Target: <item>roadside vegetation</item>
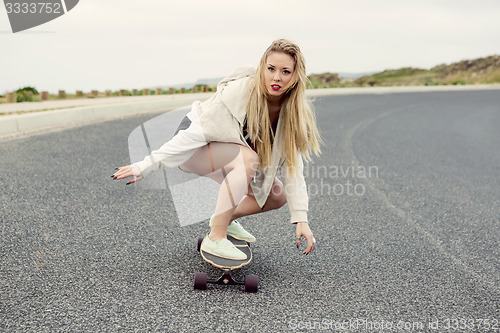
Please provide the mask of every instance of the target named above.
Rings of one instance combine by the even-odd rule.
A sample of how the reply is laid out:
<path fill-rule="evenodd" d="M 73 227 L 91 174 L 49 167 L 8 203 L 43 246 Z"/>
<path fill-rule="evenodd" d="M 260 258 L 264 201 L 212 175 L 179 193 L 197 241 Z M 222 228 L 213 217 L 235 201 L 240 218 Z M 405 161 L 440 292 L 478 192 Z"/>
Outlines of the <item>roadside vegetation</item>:
<path fill-rule="evenodd" d="M 424 69 L 408 67 L 397 69 L 389 69 L 381 72 L 363 76 L 356 79 L 346 79 L 342 78 L 336 74 L 329 73 L 309 75 L 313 88 L 355 87 L 378 86 L 391 86 L 454 85 L 477 84 L 487 84 L 500 83 L 500 56 L 497 55 L 473 60 L 466 60 L 448 65 L 444 64 L 436 66 L 430 69 Z"/>

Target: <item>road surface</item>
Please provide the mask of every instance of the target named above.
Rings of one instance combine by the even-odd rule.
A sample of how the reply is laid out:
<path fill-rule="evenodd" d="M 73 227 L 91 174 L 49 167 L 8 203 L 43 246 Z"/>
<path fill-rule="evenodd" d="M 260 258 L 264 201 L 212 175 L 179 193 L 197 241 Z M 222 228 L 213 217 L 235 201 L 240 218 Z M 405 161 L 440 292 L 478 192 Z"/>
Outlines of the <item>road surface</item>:
<path fill-rule="evenodd" d="M 325 142 L 322 155 L 305 169 L 310 195 L 310 224 L 318 243 L 314 252 L 304 257 L 294 246 L 294 227 L 288 223 L 288 208 L 242 219 L 241 223 L 258 238 L 253 246 L 254 261 L 236 274 L 259 274 L 261 283 L 258 294 L 245 294 L 241 288 L 209 285 L 207 291 L 193 291 L 192 280 L 195 271 L 219 272 L 201 259 L 195 249 L 196 239 L 208 231 L 205 222 L 180 228 L 169 191 L 141 191 L 109 178 L 115 167 L 128 163 L 127 137 L 132 130 L 153 116 L 130 117 L 0 143 L 1 226 L 0 243 L 0 330 L 5 331 L 33 330 L 108 331 L 120 330 L 187 332 L 356 331 L 390 331 L 400 327 L 409 331 L 483 331 L 500 328 L 499 317 L 500 291 L 499 234 L 500 216 L 500 94 L 495 91 L 465 91 L 319 97 L 315 102 L 318 122 Z"/>

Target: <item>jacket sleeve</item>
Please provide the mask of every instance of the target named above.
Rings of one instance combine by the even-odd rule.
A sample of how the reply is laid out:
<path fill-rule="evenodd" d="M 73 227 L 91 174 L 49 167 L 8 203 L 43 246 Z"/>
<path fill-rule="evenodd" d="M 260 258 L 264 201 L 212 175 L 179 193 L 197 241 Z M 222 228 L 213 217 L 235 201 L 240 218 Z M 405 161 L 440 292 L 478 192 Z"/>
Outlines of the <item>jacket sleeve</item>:
<path fill-rule="evenodd" d="M 145 178 L 152 172 L 162 168 L 167 168 L 179 166 L 189 159 L 197 150 L 199 148 L 207 144 L 203 131 L 197 119 L 192 119 L 191 125 L 185 130 L 180 131 L 169 141 L 164 144 L 158 149 L 153 151 L 141 161 L 132 164 L 132 166 L 138 167 L 142 176 Z"/>
<path fill-rule="evenodd" d="M 290 213 L 291 223 L 304 222 L 308 222 L 307 218 L 308 206 L 308 197 L 307 188 L 303 173 L 303 169 L 304 167 L 301 155 L 299 153 L 298 157 L 297 174 L 293 176 L 288 175 L 286 163 L 281 166 L 281 171 L 284 188 Z"/>

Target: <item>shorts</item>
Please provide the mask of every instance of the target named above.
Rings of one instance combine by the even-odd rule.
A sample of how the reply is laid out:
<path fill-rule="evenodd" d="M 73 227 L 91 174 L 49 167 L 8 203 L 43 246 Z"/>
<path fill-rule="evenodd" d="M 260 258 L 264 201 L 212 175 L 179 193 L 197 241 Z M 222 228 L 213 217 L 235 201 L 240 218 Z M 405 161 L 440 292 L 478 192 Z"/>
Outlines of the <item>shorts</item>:
<path fill-rule="evenodd" d="M 185 116 L 182 120 L 175 132 L 174 135 L 174 136 L 178 134 L 179 131 L 188 129 L 190 126 L 192 122 L 190 118 L 189 120 L 189 117 Z"/>

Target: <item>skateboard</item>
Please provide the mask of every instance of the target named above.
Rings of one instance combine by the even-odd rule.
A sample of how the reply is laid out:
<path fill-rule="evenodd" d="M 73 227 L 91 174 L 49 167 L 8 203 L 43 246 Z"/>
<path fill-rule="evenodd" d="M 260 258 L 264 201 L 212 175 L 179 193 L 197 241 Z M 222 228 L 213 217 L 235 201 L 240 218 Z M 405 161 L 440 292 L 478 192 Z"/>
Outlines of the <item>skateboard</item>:
<path fill-rule="evenodd" d="M 231 272 L 244 266 L 250 263 L 252 259 L 252 253 L 250 249 L 250 244 L 245 241 L 239 240 L 227 235 L 227 239 L 230 241 L 243 252 L 247 255 L 247 259 L 243 260 L 235 260 L 218 257 L 205 252 L 206 251 L 201 250 L 201 244 L 204 238 L 198 238 L 197 249 L 203 259 L 209 263 L 223 271 L 222 275 L 217 279 L 208 279 L 208 274 L 199 272 L 195 273 L 194 280 L 194 289 L 203 290 L 207 289 L 207 283 L 230 285 L 244 285 L 245 291 L 248 292 L 258 292 L 258 287 L 259 279 L 257 275 L 246 275 L 243 281 L 236 280 L 231 276 Z"/>

